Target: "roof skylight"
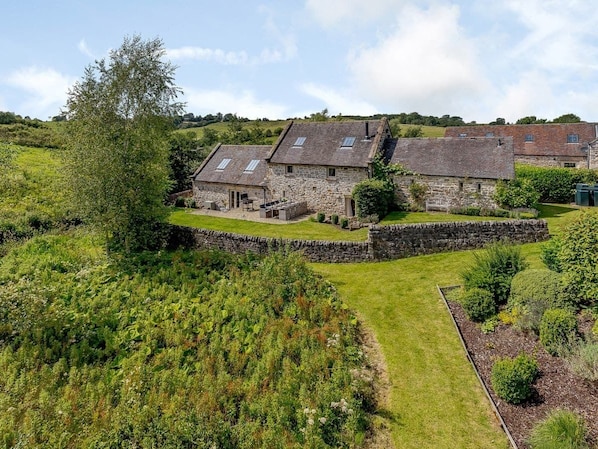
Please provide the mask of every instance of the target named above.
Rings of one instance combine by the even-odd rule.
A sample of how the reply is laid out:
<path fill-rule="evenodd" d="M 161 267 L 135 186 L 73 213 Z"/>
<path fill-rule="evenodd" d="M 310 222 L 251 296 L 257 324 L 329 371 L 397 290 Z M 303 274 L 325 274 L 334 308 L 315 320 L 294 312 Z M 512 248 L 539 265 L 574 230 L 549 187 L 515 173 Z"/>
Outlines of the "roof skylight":
<path fill-rule="evenodd" d="M 244 173 L 250 173 L 254 171 L 258 164 L 259 164 L 260 160 L 251 160 L 247 166 L 244 171 Z"/>
<path fill-rule="evenodd" d="M 225 169 L 230 162 L 232 160 L 229 158 L 224 158 L 217 167 L 216 170 L 217 170 L 221 171 Z"/>
<path fill-rule="evenodd" d="M 303 146 L 306 140 L 306 137 L 298 137 L 293 145 L 294 146 Z"/>
<path fill-rule="evenodd" d="M 342 142 L 341 147 L 345 148 L 349 148 L 352 147 L 356 139 L 355 137 L 345 137 Z"/>

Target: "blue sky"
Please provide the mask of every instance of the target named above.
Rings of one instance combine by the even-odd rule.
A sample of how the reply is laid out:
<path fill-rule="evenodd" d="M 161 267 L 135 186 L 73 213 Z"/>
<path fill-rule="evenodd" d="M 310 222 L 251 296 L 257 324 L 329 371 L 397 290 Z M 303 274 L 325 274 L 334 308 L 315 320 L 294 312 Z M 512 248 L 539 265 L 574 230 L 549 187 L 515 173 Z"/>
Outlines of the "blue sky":
<path fill-rule="evenodd" d="M 0 36 L 0 109 L 45 120 L 58 113 L 65 103 L 67 89 L 83 75 L 84 68 L 120 46 L 125 36 L 137 34 L 148 40 L 160 36 L 176 69 L 176 82 L 183 90 L 188 112 L 201 115 L 232 112 L 250 118 L 278 118 L 301 117 L 327 108 L 332 115 L 415 112 L 425 115 L 457 115 L 467 121 L 488 122 L 500 116 L 511 122 L 528 115 L 551 119 L 566 113 L 575 113 L 586 121 L 598 121 L 598 11 L 594 1 L 580 0 L 454 0 L 273 0 L 185 1 L 131 0 L 75 1 L 30 0 L 26 2 L 9 2 L 2 6 Z"/>

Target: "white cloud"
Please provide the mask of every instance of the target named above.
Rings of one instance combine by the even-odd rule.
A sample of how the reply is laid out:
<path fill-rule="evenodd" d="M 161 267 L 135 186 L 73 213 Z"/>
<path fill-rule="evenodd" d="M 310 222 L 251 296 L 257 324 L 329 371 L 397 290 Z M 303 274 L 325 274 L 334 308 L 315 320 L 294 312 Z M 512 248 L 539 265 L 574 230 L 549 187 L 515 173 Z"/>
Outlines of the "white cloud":
<path fill-rule="evenodd" d="M 258 100 L 252 90 L 233 91 L 235 89 L 219 90 L 198 90 L 187 87 L 183 89 L 185 93 L 184 99 L 187 103 L 187 110 L 200 115 L 218 112 L 228 113 L 229 112 L 238 114 L 240 116 L 252 119 L 261 118 L 275 118 L 286 117 L 287 110 L 284 106 L 268 101 Z"/>
<path fill-rule="evenodd" d="M 78 44 L 77 47 L 80 52 L 91 59 L 96 59 L 96 58 L 89 48 L 85 40 L 81 39 Z"/>
<path fill-rule="evenodd" d="M 345 92 L 341 92 L 335 89 L 317 85 L 312 83 L 308 83 L 301 86 L 301 90 L 306 94 L 319 100 L 325 105 L 331 115 L 336 115 L 340 113 L 346 115 L 372 115 L 378 112 L 374 106 L 363 100 L 352 98 L 351 94 Z"/>
<path fill-rule="evenodd" d="M 25 92 L 24 100 L 19 108 L 22 111 L 26 111 L 25 114 L 42 119 L 46 119 L 50 116 L 56 115 L 65 104 L 68 90 L 74 84 L 75 79 L 62 74 L 50 68 L 42 69 L 34 66 L 20 69 L 11 73 L 6 79 L 6 83 Z"/>
<path fill-rule="evenodd" d="M 408 1 L 406 0 L 311 0 L 306 0 L 306 9 L 315 19 L 319 24 L 325 28 L 343 27 L 348 30 L 355 25 L 368 23 L 395 11 Z"/>
<path fill-rule="evenodd" d="M 177 49 L 167 49 L 167 56 L 172 59 L 188 59 L 215 62 L 226 65 L 239 65 L 246 64 L 249 58 L 244 51 L 236 52 L 226 51 L 219 49 L 213 49 L 198 47 L 185 46 Z"/>
<path fill-rule="evenodd" d="M 354 52 L 349 58 L 349 66 L 354 78 L 355 85 L 363 98 L 367 98 L 391 111 L 416 111 L 426 114 L 443 114 L 463 110 L 464 106 L 482 94 L 487 84 L 478 63 L 475 44 L 465 36 L 458 23 L 459 17 L 459 10 L 457 6 L 444 6 L 438 5 L 426 11 L 407 6 L 398 17 L 396 25 L 389 35 L 381 38 L 374 46 L 361 48 Z"/>

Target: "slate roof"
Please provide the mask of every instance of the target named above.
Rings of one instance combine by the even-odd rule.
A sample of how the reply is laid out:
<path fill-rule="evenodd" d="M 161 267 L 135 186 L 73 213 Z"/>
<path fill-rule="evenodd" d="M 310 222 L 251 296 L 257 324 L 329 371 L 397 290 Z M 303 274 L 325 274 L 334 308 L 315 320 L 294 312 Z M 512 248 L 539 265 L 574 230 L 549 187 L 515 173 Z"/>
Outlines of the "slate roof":
<path fill-rule="evenodd" d="M 270 163 L 293 165 L 309 165 L 347 167 L 368 167 L 377 150 L 380 146 L 381 139 L 385 138 L 385 130 L 389 127 L 386 118 L 381 120 L 359 121 L 338 121 L 289 123 L 274 146 L 270 155 L 267 159 Z M 352 147 L 342 147 L 343 140 L 348 137 L 355 137 Z M 369 138 L 366 138 L 366 125 L 368 130 Z M 302 145 L 295 145 L 302 141 Z"/>
<path fill-rule="evenodd" d="M 265 180 L 267 172 L 267 166 L 265 159 L 272 147 L 269 145 L 224 145 L 218 144 L 191 177 L 195 180 L 208 183 L 230 184 L 246 186 L 260 186 L 265 185 Z M 250 163 L 257 160 L 259 161 L 252 172 L 244 172 Z M 217 169 L 224 159 L 231 159 L 222 170 Z"/>
<path fill-rule="evenodd" d="M 513 137 L 515 155 L 519 156 L 577 158 L 585 158 L 588 154 L 583 150 L 598 137 L 598 123 L 572 123 L 568 124 L 552 123 L 544 124 L 494 125 L 474 125 L 454 127 L 447 127 L 445 131 L 445 137 L 457 137 L 461 134 L 471 137 L 482 137 L 491 132 L 497 137 Z M 567 143 L 568 134 L 578 134 L 579 143 Z M 526 136 L 531 136 L 531 141 L 526 139 Z"/>
<path fill-rule="evenodd" d="M 478 178 L 487 179 L 514 179 L 514 159 L 513 140 L 509 137 L 503 138 L 412 138 L 388 139 L 384 146 L 385 155 L 391 163 L 398 163 L 410 170 L 422 175 Z"/>

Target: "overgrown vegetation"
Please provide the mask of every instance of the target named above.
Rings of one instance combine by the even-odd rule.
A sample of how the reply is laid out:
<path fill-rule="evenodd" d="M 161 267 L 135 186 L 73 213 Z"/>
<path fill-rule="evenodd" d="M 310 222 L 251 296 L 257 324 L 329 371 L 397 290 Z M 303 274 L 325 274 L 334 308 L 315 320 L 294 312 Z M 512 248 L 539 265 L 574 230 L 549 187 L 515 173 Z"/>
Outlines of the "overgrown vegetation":
<path fill-rule="evenodd" d="M 548 353 L 552 355 L 564 355 L 569 354 L 577 339 L 578 326 L 575 314 L 569 310 L 555 308 L 546 310 L 543 314 L 540 322 L 539 331 L 539 338 L 541 343 Z"/>
<path fill-rule="evenodd" d="M 7 447 L 206 447 L 358 447 L 368 429 L 368 413 L 375 409 L 371 378 L 358 342 L 357 322 L 330 285 L 319 278 L 295 255 L 276 253 L 263 260 L 212 253 L 177 252 L 144 253 L 124 261 L 110 262 L 88 238 L 71 236 L 39 236 L 0 260 L 0 367 L 4 377 L 0 400 L 5 413 L 0 416 L 0 432 Z"/>

